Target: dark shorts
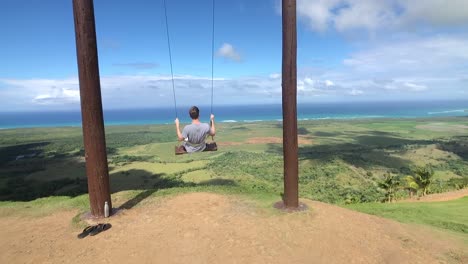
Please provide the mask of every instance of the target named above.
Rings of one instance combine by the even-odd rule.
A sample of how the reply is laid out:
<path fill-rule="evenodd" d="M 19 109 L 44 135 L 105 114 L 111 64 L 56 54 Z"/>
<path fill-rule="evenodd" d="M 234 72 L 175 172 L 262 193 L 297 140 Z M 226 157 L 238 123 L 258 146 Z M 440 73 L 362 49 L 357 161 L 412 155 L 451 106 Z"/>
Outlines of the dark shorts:
<path fill-rule="evenodd" d="M 217 151 L 217 146 L 216 142 L 210 142 L 205 144 L 207 145 L 203 151 Z M 175 147 L 175 151 L 176 155 L 179 154 L 183 154 L 188 153 L 183 145 L 180 145 Z"/>

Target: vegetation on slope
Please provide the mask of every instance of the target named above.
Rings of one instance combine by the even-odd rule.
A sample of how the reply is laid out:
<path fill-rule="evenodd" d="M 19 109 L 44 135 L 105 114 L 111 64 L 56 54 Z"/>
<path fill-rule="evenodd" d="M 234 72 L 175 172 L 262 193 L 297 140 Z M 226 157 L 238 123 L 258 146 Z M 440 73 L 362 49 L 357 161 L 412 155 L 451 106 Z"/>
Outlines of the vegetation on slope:
<path fill-rule="evenodd" d="M 300 137 L 306 141 L 299 148 L 300 196 L 326 202 L 343 204 L 381 201 L 405 198 L 417 190 L 419 194 L 441 192 L 463 188 L 468 185 L 468 135 L 459 129 L 449 129 L 467 123 L 467 118 L 443 118 L 445 119 L 322 121 L 304 121 L 299 124 Z M 178 156 L 174 155 L 175 138 L 172 126 L 164 125 L 107 127 L 106 138 L 112 191 L 160 189 L 178 187 L 182 188 L 198 186 L 203 182 L 228 184 L 244 192 L 261 192 L 281 196 L 283 184 L 282 144 L 274 138 L 281 138 L 281 124 L 276 122 L 219 124 L 217 140 L 220 144 L 219 152 Z M 80 128 L 39 128 L 4 130 L 0 131 L 0 200 L 27 201 L 42 197 L 65 195 L 76 196 L 87 192 L 83 147 Z M 435 171 L 430 183 L 425 190 L 408 183 L 408 177 L 415 177 L 415 168 L 429 166 Z M 390 176 L 398 186 L 393 186 L 390 194 L 384 183 Z M 430 130 L 432 122 L 444 123 L 444 131 Z M 256 143 L 252 138 L 261 139 Z"/>

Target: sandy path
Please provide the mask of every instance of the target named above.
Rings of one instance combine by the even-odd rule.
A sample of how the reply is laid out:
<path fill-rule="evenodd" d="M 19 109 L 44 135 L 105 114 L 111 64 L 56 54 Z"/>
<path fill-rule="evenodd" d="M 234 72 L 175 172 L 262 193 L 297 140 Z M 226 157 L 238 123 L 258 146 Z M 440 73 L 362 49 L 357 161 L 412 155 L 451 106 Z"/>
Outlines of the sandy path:
<path fill-rule="evenodd" d="M 282 144 L 283 140 L 283 138 L 279 137 L 250 137 L 252 138 L 247 138 L 247 140 L 243 142 L 240 142 L 222 141 L 216 143 L 220 146 L 233 146 L 245 144 Z M 301 145 L 309 145 L 313 143 L 313 142 L 310 137 L 306 136 L 300 135 L 298 137 L 298 144 Z"/>
<path fill-rule="evenodd" d="M 421 125 L 417 125 L 416 128 L 419 129 L 432 131 L 441 132 L 457 132 L 462 133 L 467 131 L 468 130 L 468 126 L 464 125 L 452 125 L 445 123 L 428 123 L 430 124 Z"/>
<path fill-rule="evenodd" d="M 304 213 L 269 215 L 262 211 L 239 201 L 215 194 L 201 193 L 191 193 L 182 195 L 122 212 L 109 220 L 113 225 L 112 229 L 98 235 L 79 240 L 75 237 L 80 231 L 71 227 L 71 219 L 76 212 L 61 212 L 41 218 L 0 217 L 0 246 L 1 252 L 0 263 L 444 263 L 449 253 L 455 254 L 458 258 L 458 262 L 468 261 L 466 251 L 462 254 L 462 245 L 452 239 L 439 237 L 434 233 L 388 220 L 317 202 L 304 201 L 314 209 Z"/>
<path fill-rule="evenodd" d="M 460 190 L 442 193 L 434 194 L 430 194 L 423 197 L 401 200 L 401 202 L 427 202 L 446 201 L 453 200 L 468 196 L 468 188 L 466 188 Z"/>

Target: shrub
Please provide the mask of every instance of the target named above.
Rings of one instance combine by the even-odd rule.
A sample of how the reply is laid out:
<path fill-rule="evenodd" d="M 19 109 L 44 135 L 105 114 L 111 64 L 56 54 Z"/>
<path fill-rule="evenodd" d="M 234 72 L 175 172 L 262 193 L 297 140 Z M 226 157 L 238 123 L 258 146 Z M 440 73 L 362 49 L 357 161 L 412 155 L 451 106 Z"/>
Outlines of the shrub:
<path fill-rule="evenodd" d="M 387 202 L 391 202 L 393 201 L 395 197 L 395 193 L 397 190 L 400 184 L 400 180 L 397 175 L 392 174 L 388 174 L 384 175 L 384 179 L 378 183 L 378 186 L 385 191 L 385 195 L 386 199 Z"/>
<path fill-rule="evenodd" d="M 425 196 L 432 182 L 432 179 L 434 175 L 434 171 L 431 165 L 427 165 L 423 167 L 418 166 L 413 170 L 414 174 L 413 178 L 416 183 L 421 191 L 422 191 L 422 195 Z"/>

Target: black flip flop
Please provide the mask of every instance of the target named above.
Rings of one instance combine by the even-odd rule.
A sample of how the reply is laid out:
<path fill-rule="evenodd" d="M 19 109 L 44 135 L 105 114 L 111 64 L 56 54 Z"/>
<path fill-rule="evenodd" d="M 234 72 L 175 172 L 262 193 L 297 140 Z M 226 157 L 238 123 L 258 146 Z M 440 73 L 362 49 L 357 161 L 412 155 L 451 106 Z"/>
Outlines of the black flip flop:
<path fill-rule="evenodd" d="M 104 223 L 106 224 L 101 223 L 96 226 L 95 227 L 89 234 L 91 236 L 93 236 L 99 234 L 99 233 L 107 230 L 111 228 L 113 226 L 109 223 Z"/>
<path fill-rule="evenodd" d="M 82 231 L 83 232 L 79 234 L 76 236 L 80 239 L 81 239 L 87 236 L 93 231 L 95 230 L 97 226 L 88 226 Z"/>

